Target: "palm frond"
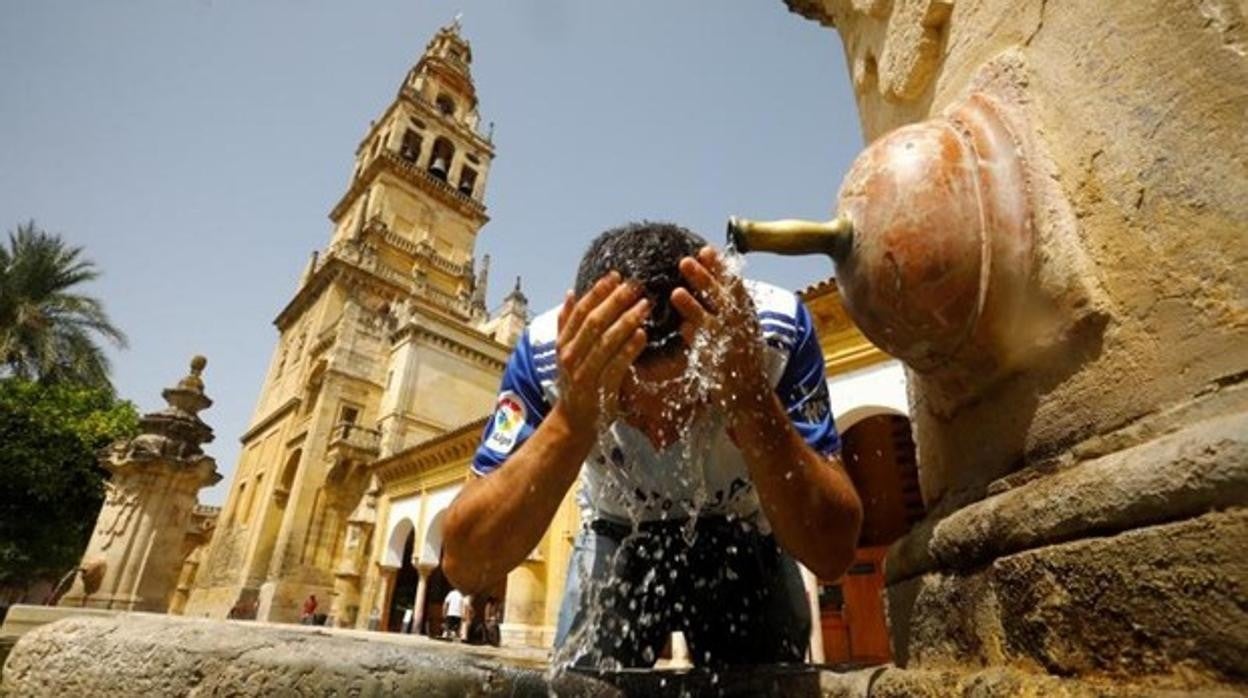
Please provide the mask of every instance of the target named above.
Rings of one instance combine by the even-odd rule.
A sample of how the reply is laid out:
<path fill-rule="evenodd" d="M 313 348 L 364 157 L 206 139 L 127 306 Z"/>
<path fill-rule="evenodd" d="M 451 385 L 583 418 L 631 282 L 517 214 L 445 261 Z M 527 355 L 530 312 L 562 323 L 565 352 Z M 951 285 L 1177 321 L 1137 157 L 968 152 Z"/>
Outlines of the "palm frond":
<path fill-rule="evenodd" d="M 32 220 L 9 232 L 7 247 L 0 245 L 0 362 L 10 374 L 45 381 L 73 381 L 110 388 L 109 363 L 96 338 L 100 338 L 120 348 L 127 346 L 126 335 L 112 323 L 100 300 L 77 291 L 82 284 L 98 279 L 100 272 L 93 262 L 86 258 L 82 247 L 70 245 L 59 236 L 42 230 Z"/>

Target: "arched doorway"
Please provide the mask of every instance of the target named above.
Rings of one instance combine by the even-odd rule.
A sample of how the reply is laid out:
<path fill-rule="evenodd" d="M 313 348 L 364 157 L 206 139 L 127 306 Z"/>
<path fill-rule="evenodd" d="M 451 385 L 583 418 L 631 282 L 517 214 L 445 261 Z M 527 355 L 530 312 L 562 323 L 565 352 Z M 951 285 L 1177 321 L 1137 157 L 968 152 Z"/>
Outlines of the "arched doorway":
<path fill-rule="evenodd" d="M 419 581 L 419 574 L 412 560 L 415 543 L 415 527 L 405 519 L 399 523 L 391 534 L 384 561 L 387 566 L 398 568 L 390 595 L 389 607 L 386 616 L 386 632 L 408 632 L 406 624 L 410 623 L 413 616 L 413 605 Z"/>
<path fill-rule="evenodd" d="M 429 575 L 422 633 L 431 637 L 438 638 L 442 637 L 445 625 L 443 609 L 443 604 L 451 586 L 439 564 Z"/>
<path fill-rule="evenodd" d="M 417 565 L 422 569 L 428 570 L 421 627 L 411 631 L 440 639 L 445 632 L 444 602 L 452 587 L 442 568 L 443 532 L 445 508 L 434 514 L 429 520 L 420 549 Z M 484 620 L 487 601 L 493 598 L 495 602 L 496 620 L 501 623 L 501 616 L 506 587 L 506 577 L 492 588 L 471 598 L 471 607 L 465 611 L 464 633 L 471 641 L 477 638 L 470 632 L 473 619 Z"/>
<path fill-rule="evenodd" d="M 878 664 L 890 661 L 888 633 L 882 595 L 884 586 L 882 563 L 889 546 L 905 534 L 925 513 L 919 487 L 915 448 L 909 418 L 888 408 L 873 406 L 864 406 L 851 410 L 836 420 L 842 429 L 842 459 L 863 503 L 864 521 L 853 564 L 839 580 L 820 580 L 819 606 L 826 662 L 833 663 Z"/>

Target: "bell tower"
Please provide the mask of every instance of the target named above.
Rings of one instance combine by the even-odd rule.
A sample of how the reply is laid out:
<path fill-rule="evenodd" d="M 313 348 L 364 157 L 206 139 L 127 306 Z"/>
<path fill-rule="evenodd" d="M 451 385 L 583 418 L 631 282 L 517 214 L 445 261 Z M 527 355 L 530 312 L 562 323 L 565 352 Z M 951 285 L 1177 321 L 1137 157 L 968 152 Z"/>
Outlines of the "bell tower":
<path fill-rule="evenodd" d="M 410 261 L 421 269 L 408 271 L 433 288 L 442 301 L 471 299 L 474 280 L 472 270 L 475 235 L 488 220 L 484 202 L 486 181 L 494 150 L 489 134 L 481 134 L 476 89 L 470 73 L 472 51 L 456 23 L 439 30 L 415 65 L 408 72 L 394 100 L 369 129 L 357 147 L 353 174 L 347 190 L 329 215 L 335 226 L 333 243 L 362 238 L 370 224 L 382 223 L 394 237 L 389 246 L 419 253 Z"/>
<path fill-rule="evenodd" d="M 472 51 L 457 22 L 439 29 L 401 83 L 396 94 L 358 143 L 347 189 L 330 211 L 332 231 L 327 248 L 314 253 L 293 297 L 274 320 L 280 334 L 250 427 L 242 437 L 242 453 L 205 563 L 201 565 L 185 610 L 187 615 L 239 616 L 281 621 L 297 620 L 302 601 L 313 593 L 349 616 L 361 572 L 335 568 L 344 544 L 341 533 L 367 491 L 372 463 L 478 418 L 490 411 L 509 347 L 495 331 L 485 308 L 485 273 L 477 274 L 475 238 L 487 221 L 485 188 L 494 149 L 489 133 L 481 133 L 476 90 L 471 73 Z"/>

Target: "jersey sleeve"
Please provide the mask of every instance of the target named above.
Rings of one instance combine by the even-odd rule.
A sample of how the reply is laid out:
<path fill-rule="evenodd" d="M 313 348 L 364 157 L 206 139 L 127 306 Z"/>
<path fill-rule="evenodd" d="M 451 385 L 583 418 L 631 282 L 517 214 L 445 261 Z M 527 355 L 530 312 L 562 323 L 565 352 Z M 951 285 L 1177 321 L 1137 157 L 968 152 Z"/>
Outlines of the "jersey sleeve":
<path fill-rule="evenodd" d="M 480 444 L 474 456 L 471 468 L 477 475 L 486 475 L 496 469 L 530 437 L 549 411 L 550 407 L 544 393 L 539 375 L 539 364 L 546 359 L 553 365 L 554 347 L 534 346 L 530 343 L 530 336 L 527 330 L 519 339 L 504 371 L 499 393 L 494 410 L 485 427 Z"/>
<path fill-rule="evenodd" d="M 840 440 L 831 411 L 824 359 L 808 309 L 799 301 L 795 312 L 793 332 L 794 339 L 789 357 L 776 389 L 792 423 L 808 444 L 821 454 L 828 455 L 840 452 Z"/>

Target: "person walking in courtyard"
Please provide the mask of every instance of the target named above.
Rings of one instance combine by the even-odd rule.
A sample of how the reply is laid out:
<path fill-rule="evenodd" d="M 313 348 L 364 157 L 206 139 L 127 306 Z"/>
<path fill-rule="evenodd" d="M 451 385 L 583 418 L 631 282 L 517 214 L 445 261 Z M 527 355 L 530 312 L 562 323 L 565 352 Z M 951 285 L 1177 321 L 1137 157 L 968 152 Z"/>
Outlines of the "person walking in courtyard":
<path fill-rule="evenodd" d="M 310 594 L 303 604 L 300 619 L 301 624 L 308 625 L 314 625 L 316 622 L 316 615 L 318 604 L 315 594 Z"/>
<path fill-rule="evenodd" d="M 561 306 L 536 317 L 519 340 L 505 371 L 495 411 L 472 463 L 474 476 L 447 511 L 443 568 L 455 585 L 471 592 L 487 589 L 530 555 L 575 481 L 584 524 L 575 544 L 556 632 L 557 661 L 582 665 L 650 667 L 672 631 L 684 631 L 694 662 L 703 666 L 805 660 L 811 622 L 795 557 L 821 578 L 837 579 L 851 563 L 862 517 L 861 503 L 839 459 L 839 439 L 831 414 L 823 360 L 809 312 L 793 293 L 729 273 L 723 257 L 694 233 L 671 224 L 641 222 L 606 231 L 591 243 L 581 262 L 574 287 Z"/>
<path fill-rule="evenodd" d="M 445 623 L 443 637 L 456 642 L 460 637 L 461 624 L 465 605 L 465 596 L 453 587 L 447 594 L 444 600 L 443 607 Z"/>

